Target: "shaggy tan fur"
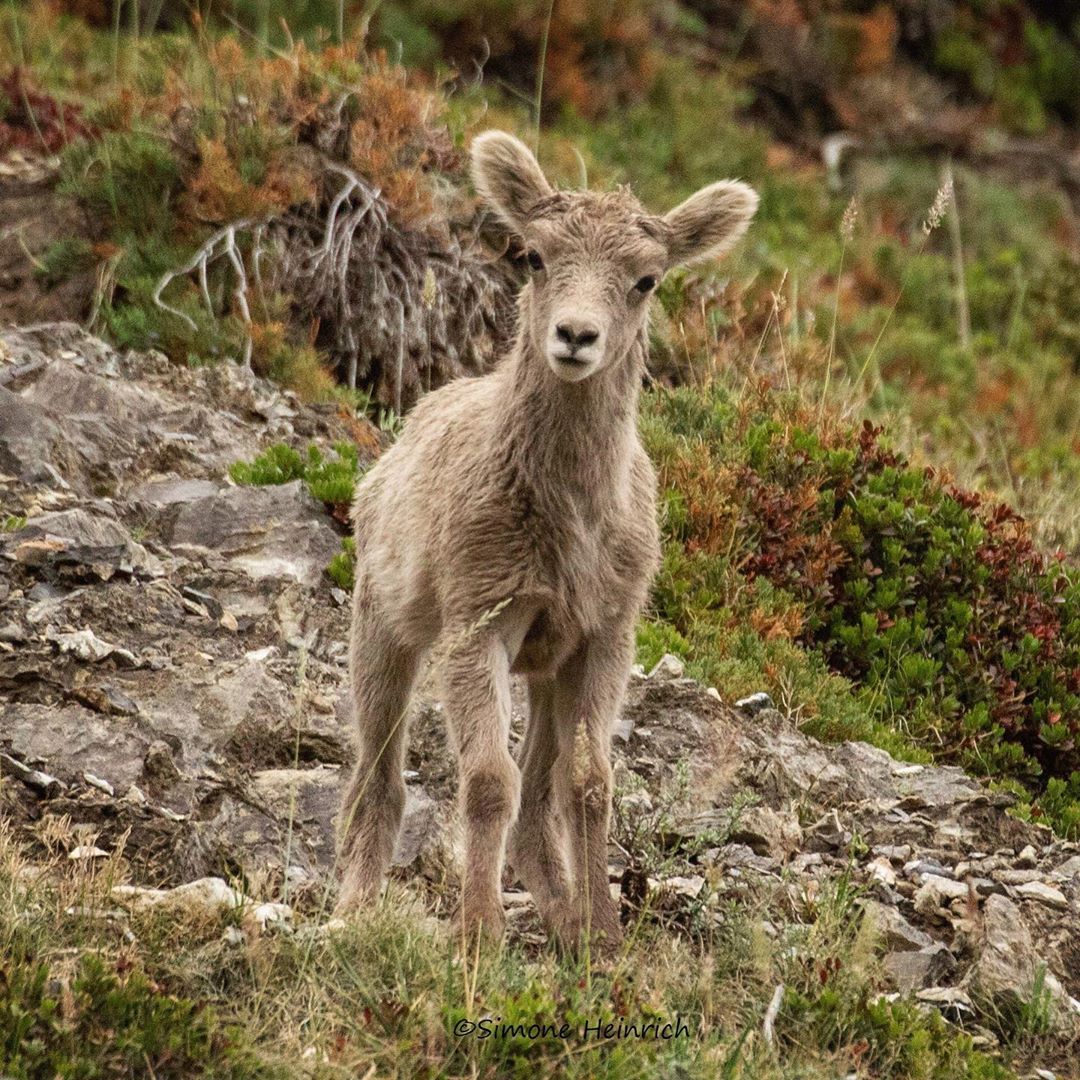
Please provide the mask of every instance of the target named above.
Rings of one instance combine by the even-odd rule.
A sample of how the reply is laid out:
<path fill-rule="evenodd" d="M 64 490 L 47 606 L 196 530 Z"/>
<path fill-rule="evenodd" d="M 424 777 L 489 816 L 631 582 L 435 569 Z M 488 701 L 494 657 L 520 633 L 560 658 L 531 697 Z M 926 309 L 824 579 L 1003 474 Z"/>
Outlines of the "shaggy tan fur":
<path fill-rule="evenodd" d="M 361 747 L 341 815 L 343 874 L 339 911 L 376 897 L 395 844 L 405 797 L 402 775 L 407 704 L 422 657 L 438 639 L 444 658 L 444 708 L 457 749 L 466 845 L 460 913 L 468 931 L 502 932 L 501 877 L 508 831 L 511 861 L 554 935 L 573 945 L 586 933 L 609 944 L 619 938 L 619 915 L 608 888 L 607 845 L 611 792 L 610 739 L 633 658 L 634 628 L 659 557 L 653 470 L 638 438 L 635 413 L 644 370 L 649 293 L 671 265 L 720 253 L 743 234 L 756 207 L 756 194 L 736 181 L 712 184 L 663 217 L 649 215 L 629 193 L 554 192 L 527 147 L 509 135 L 490 131 L 473 141 L 473 173 L 479 193 L 527 245 L 532 278 L 520 294 L 518 339 L 509 357 L 490 376 L 453 382 L 421 399 L 400 439 L 360 483 L 354 510 L 358 549 L 350 668 Z M 508 750 L 511 671 L 527 675 L 530 716 L 518 763 Z"/>

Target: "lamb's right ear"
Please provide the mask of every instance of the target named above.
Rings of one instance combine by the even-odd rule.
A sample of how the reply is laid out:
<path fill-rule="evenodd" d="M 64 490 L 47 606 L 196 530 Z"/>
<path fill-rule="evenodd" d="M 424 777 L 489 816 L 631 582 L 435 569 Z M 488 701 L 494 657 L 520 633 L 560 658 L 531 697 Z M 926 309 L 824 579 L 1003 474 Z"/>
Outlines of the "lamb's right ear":
<path fill-rule="evenodd" d="M 504 132 L 491 130 L 476 136 L 471 147 L 472 175 L 475 186 L 479 194 L 511 229 L 519 231 L 531 208 L 553 192 L 535 157 L 525 144 L 515 137 Z"/>

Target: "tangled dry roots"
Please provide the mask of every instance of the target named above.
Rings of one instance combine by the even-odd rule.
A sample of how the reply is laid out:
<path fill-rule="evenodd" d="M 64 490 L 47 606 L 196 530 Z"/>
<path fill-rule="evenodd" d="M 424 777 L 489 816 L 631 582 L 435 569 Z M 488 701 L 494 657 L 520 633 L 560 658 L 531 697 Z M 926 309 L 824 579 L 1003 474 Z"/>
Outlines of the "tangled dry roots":
<path fill-rule="evenodd" d="M 424 392 L 457 377 L 488 371 L 509 345 L 513 334 L 517 284 L 509 261 L 486 255 L 473 228 L 453 228 L 447 223 L 415 229 L 395 224 L 380 190 L 345 165 L 325 158 L 321 163 L 322 193 L 316 204 L 270 217 L 238 219 L 215 232 L 187 262 L 162 276 L 154 293 L 154 303 L 195 327 L 194 320 L 162 299 L 165 291 L 177 278 L 194 278 L 206 308 L 216 315 L 208 280 L 211 269 L 225 269 L 234 311 L 249 329 L 243 360 L 250 364 L 253 300 L 265 309 L 267 291 L 290 297 L 296 323 L 315 332 L 315 340 L 342 382 L 353 389 L 361 385 L 382 405 L 405 410 Z"/>
<path fill-rule="evenodd" d="M 403 228 L 391 220 L 387 203 L 370 183 L 343 164 L 325 162 L 326 195 L 315 209 L 292 212 L 268 224 L 268 236 L 275 251 L 272 287 L 292 297 L 297 312 L 319 321 L 318 341 L 336 367 L 344 384 L 365 386 L 383 404 L 406 409 L 421 393 L 453 378 L 487 371 L 507 346 L 513 333 L 515 281 L 507 263 L 484 256 L 474 233 L 443 229 L 438 232 Z"/>

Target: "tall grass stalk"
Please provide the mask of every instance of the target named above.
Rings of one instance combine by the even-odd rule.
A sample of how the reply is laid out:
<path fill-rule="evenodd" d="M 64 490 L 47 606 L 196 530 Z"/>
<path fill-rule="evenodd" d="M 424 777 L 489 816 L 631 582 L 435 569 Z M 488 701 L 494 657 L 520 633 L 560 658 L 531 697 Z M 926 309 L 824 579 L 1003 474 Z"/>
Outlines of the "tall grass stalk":
<path fill-rule="evenodd" d="M 556 0 L 550 0 L 545 21 L 541 40 L 536 83 L 536 91 L 534 105 L 534 126 L 533 147 L 534 151 L 538 148 L 539 144 L 544 81 L 550 30 Z"/>
<path fill-rule="evenodd" d="M 832 364 L 834 360 L 840 293 L 847 247 L 853 238 L 858 206 L 853 195 L 844 213 L 840 226 L 841 248 L 834 295 L 834 300 L 823 387 L 819 407 L 819 421 L 823 415 L 831 379 Z"/>
<path fill-rule="evenodd" d="M 959 342 L 965 352 L 971 352 L 971 323 L 967 292 L 959 203 L 956 194 L 951 160 L 947 159 L 941 170 L 942 187 L 947 187 L 954 193 L 947 216 L 953 257 Z"/>
<path fill-rule="evenodd" d="M 939 227 L 953 199 L 953 189 L 950 182 L 945 182 L 938 190 L 934 200 L 922 225 L 922 237 L 912 257 L 918 257 L 924 249 L 930 234 Z M 854 382 L 855 387 L 860 386 L 883 338 L 902 299 L 913 259 L 908 261 L 901 279 L 897 294 L 887 313 L 881 328 Z"/>

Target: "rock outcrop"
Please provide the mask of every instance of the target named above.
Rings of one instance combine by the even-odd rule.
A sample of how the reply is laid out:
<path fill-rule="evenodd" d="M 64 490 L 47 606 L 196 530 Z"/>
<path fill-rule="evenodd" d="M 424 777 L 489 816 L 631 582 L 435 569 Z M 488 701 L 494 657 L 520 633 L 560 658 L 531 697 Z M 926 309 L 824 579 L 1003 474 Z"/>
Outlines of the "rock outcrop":
<path fill-rule="evenodd" d="M 342 773 L 351 758 L 346 676 L 347 599 L 323 573 L 342 536 L 339 524 L 296 483 L 264 489 L 233 486 L 226 466 L 275 442 L 325 442 L 358 434 L 355 425 L 330 407 L 311 408 L 233 365 L 180 371 L 153 353 L 122 355 L 68 324 L 0 333 L 0 811 L 33 850 L 47 821 L 65 816 L 74 858 L 122 849 L 134 883 L 218 895 L 223 885 L 188 884 L 215 876 L 289 882 L 292 896 L 332 889 L 333 825 Z M 611 851 L 612 882 L 629 912 L 651 894 L 660 909 L 722 920 L 724 903 L 767 887 L 805 897 L 844 877 L 852 881 L 883 954 L 884 992 L 906 993 L 953 1018 L 1019 1009 L 1035 995 L 1046 995 L 1058 1023 L 1075 1023 L 1080 998 L 1080 847 L 1009 815 L 1009 796 L 991 791 L 958 769 L 905 764 L 864 743 L 825 745 L 807 737 L 759 694 L 734 707 L 686 677 L 674 657 L 634 677 L 616 739 L 618 837 Z M 453 763 L 445 745 L 438 702 L 422 690 L 413 713 L 405 824 L 394 860 L 399 874 L 437 889 L 454 867 Z M 537 932 L 527 895 L 508 894 L 511 923 L 523 936 Z M 671 855 L 678 872 L 659 871 L 633 843 L 642 836 Z M 373 453 L 378 435 L 359 431 Z"/>

